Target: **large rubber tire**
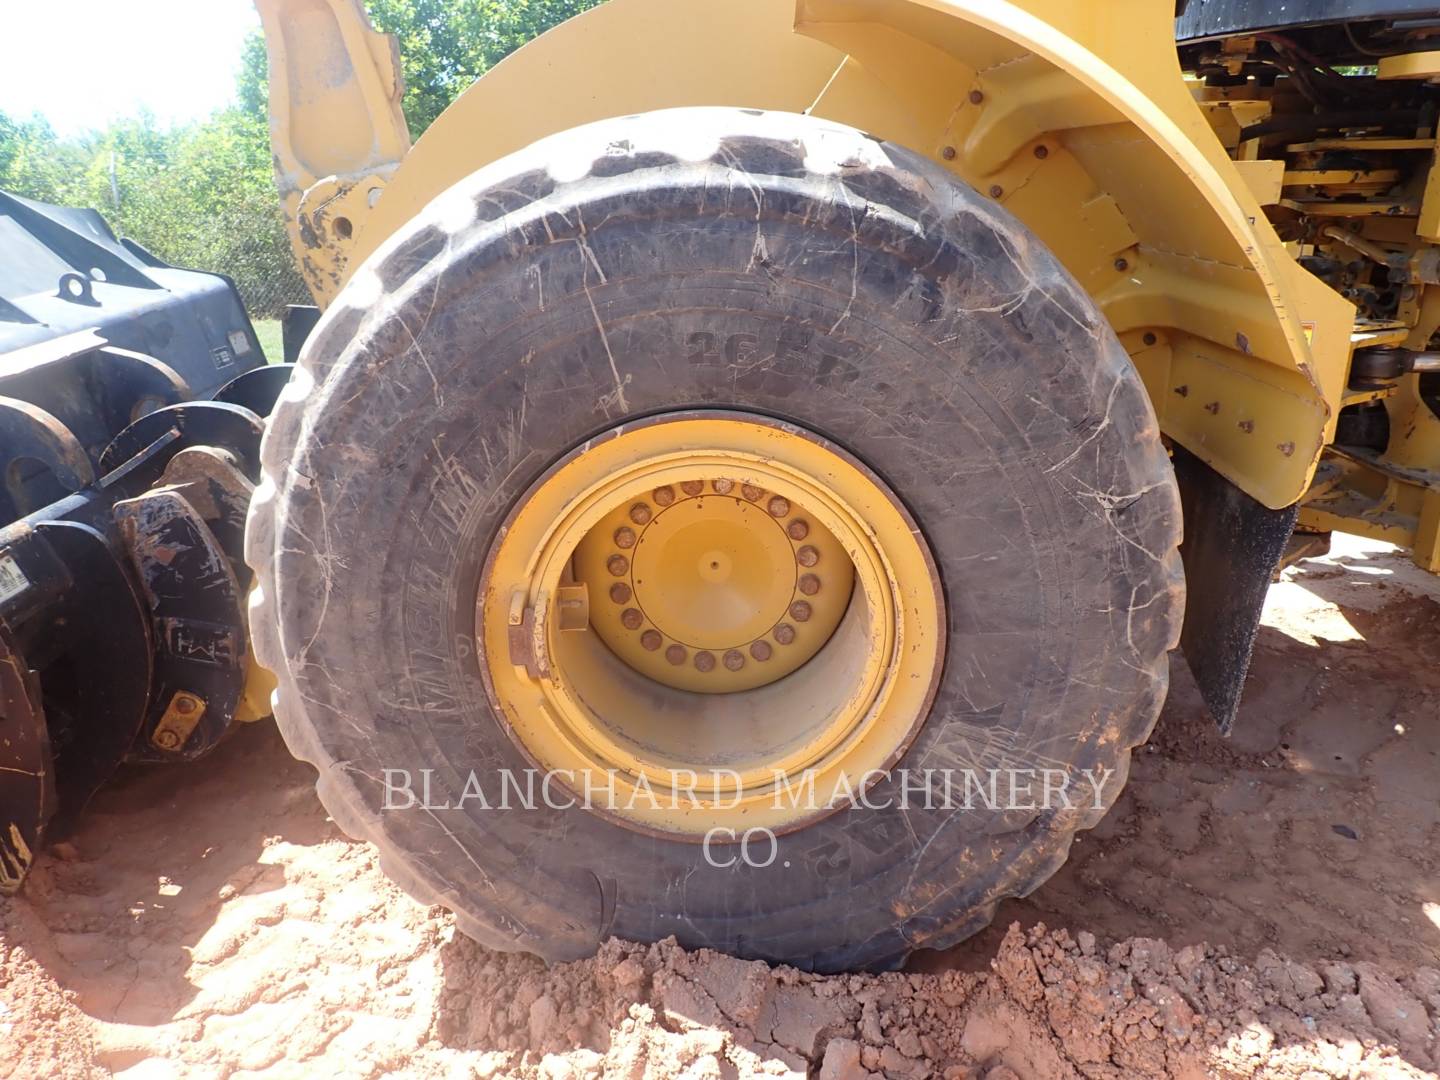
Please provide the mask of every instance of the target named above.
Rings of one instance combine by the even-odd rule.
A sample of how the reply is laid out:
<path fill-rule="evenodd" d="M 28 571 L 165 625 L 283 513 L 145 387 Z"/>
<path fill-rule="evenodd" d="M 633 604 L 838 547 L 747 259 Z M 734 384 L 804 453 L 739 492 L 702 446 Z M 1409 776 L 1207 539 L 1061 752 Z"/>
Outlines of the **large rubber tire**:
<path fill-rule="evenodd" d="M 1164 696 L 1183 603 L 1178 495 L 1150 403 L 1130 360 L 1088 296 L 1016 219 L 919 155 L 814 117 L 722 109 L 683 109 L 605 121 L 551 137 L 479 171 L 440 197 L 357 271 L 316 330 L 265 437 L 263 482 L 249 520 L 248 555 L 261 583 L 252 622 L 259 658 L 279 676 L 274 711 L 291 751 L 319 769 L 318 794 L 341 828 L 378 846 L 386 871 L 418 899 L 454 909 L 463 930 L 485 944 L 564 960 L 590 954 L 609 935 L 644 941 L 665 938 L 824 971 L 896 965 L 915 947 L 946 947 L 986 925 L 1000 898 L 1030 893 L 1064 861 L 1076 830 L 1093 826 L 1121 788 L 1132 748 L 1147 737 Z M 905 769 L 1115 769 L 1099 808 L 993 811 L 847 809 L 781 838 L 773 866 L 712 869 L 697 844 L 654 838 L 583 810 L 382 809 L 382 769 L 432 770 L 431 802 L 455 801 L 467 776 L 528 767 L 486 700 L 474 643 L 476 581 L 495 531 L 514 501 L 554 460 L 624 418 L 695 406 L 737 408 L 790 419 L 844 446 L 887 480 L 923 528 L 940 568 L 949 616 L 946 661 L 932 712 L 901 763 Z M 881 783 L 872 802 L 897 794 L 898 781 Z"/>

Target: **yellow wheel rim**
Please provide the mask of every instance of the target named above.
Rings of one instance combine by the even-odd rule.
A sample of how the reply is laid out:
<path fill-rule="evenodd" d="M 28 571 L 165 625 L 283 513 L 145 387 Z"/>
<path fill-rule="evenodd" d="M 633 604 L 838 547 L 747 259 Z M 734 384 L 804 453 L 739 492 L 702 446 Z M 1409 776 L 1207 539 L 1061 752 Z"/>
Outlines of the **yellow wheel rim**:
<path fill-rule="evenodd" d="M 556 789 L 636 829 L 698 840 L 715 829 L 791 829 L 862 794 L 902 754 L 929 711 L 943 654 L 943 601 L 933 561 L 914 521 L 875 475 L 839 448 L 793 425 L 745 413 L 687 411 L 625 425 L 588 442 L 553 467 L 517 502 L 488 554 L 477 600 L 477 625 L 486 689 L 516 744 Z"/>

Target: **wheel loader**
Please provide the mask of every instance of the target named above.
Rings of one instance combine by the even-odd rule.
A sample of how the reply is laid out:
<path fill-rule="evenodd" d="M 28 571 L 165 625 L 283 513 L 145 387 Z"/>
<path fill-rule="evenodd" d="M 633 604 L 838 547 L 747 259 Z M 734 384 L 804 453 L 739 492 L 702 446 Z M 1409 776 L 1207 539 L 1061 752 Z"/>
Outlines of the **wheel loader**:
<path fill-rule="evenodd" d="M 611 0 L 539 37 L 481 77 L 411 146 L 395 42 L 370 27 L 360 0 L 257 0 L 267 39 L 276 179 L 298 266 L 323 313 L 293 367 L 210 402 L 146 410 L 137 397 L 94 472 L 50 470 L 67 494 L 51 507 L 18 509 L 0 555 L 8 747 L 35 751 L 11 770 L 43 809 L 69 781 L 74 804 L 121 758 L 180 760 L 210 748 L 248 702 L 267 697 L 289 749 L 316 768 L 319 799 L 346 833 L 376 844 L 388 874 L 485 945 L 563 960 L 589 955 L 607 936 L 679 942 L 821 971 L 897 967 L 913 950 L 945 948 L 986 925 L 1001 900 L 1037 889 L 1113 802 L 1162 705 L 1177 644 L 1220 730 L 1234 725 L 1266 588 L 1283 564 L 1324 551 L 1334 530 L 1390 541 L 1440 568 L 1440 171 L 1436 171 L 1440 14 L 1414 2 L 952 0 Z M 123 651 L 86 617 L 108 610 L 77 571 L 35 552 L 79 499 L 115 590 L 147 630 Z M 155 572 L 197 552 L 249 610 L 228 623 L 199 611 L 204 576 L 154 585 Z M 74 681 L 136 687 L 75 737 Z M 17 883 L 41 839 L 48 808 L 10 829 L 8 882 Z M 198 678 L 220 660 L 224 688 Z"/>

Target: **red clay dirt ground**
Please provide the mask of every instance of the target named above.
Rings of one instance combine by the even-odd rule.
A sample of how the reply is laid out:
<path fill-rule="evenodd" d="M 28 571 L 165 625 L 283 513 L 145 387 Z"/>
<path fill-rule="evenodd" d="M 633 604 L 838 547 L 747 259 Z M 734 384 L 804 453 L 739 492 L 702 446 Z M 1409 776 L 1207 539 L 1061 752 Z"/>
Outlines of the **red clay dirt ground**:
<path fill-rule="evenodd" d="M 597 959 L 549 969 L 531 957 L 494 955 L 455 934 L 449 915 L 403 898 L 380 873 L 372 849 L 342 837 L 314 799 L 309 768 L 291 760 L 269 722 L 245 729 L 208 760 L 190 767 L 128 770 L 97 798 L 78 835 L 43 856 L 22 897 L 0 907 L 0 1073 L 17 1077 L 365 1077 L 710 1078 L 764 1076 L 1047 1080 L 1058 1077 L 1432 1077 L 1440 1063 L 1440 783 L 1440 587 L 1391 551 L 1350 540 L 1332 558 L 1305 563 L 1272 589 L 1244 707 L 1232 740 L 1213 733 L 1181 659 L 1174 659 L 1172 696 L 1120 802 L 1053 880 L 1027 900 L 1006 903 L 992 929 L 948 953 L 918 955 L 904 975 L 819 977 L 704 953 L 610 942 Z"/>

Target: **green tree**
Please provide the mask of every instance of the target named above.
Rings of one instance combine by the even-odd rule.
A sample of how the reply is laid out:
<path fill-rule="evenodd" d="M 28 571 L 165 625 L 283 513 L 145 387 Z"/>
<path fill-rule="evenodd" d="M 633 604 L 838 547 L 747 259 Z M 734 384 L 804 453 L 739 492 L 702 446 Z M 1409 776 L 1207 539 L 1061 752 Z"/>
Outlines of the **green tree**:
<path fill-rule="evenodd" d="M 376 28 L 396 37 L 402 61 L 405 94 L 403 104 L 412 138 L 418 138 L 453 100 L 496 63 L 528 41 L 561 22 L 596 5 L 602 0 L 367 0 L 368 14 Z M 267 115 L 267 60 L 263 37 L 258 30 L 246 41 L 237 80 L 239 107 L 249 115 Z"/>
<path fill-rule="evenodd" d="M 0 189 L 48 202 L 72 201 L 82 190 L 81 177 L 93 152 L 89 139 L 60 141 L 46 120 L 38 116 L 24 120 L 0 114 Z"/>
<path fill-rule="evenodd" d="M 236 78 L 236 104 L 200 123 L 166 129 L 146 115 L 112 124 L 102 132 L 61 140 L 41 117 L 25 120 L 0 114 L 0 188 L 47 202 L 96 207 L 115 229 L 175 265 L 220 271 L 233 277 L 254 316 L 276 316 L 286 302 L 302 302 L 307 296 L 294 265 L 275 190 L 269 149 L 267 59 L 264 38 L 257 32 L 244 43 Z M 374 25 L 398 38 L 406 87 L 404 104 L 413 137 L 418 137 L 451 101 L 494 64 L 542 31 L 596 4 L 600 0 L 368 0 Z"/>
<path fill-rule="evenodd" d="M 258 28 L 248 35 L 243 46 L 236 82 L 237 105 L 243 113 L 263 121 L 268 115 L 268 62 L 264 35 Z"/>
<path fill-rule="evenodd" d="M 285 303 L 305 301 L 306 293 L 293 264 L 270 169 L 268 124 L 237 108 L 220 112 L 204 123 L 157 135 L 132 125 L 117 125 L 107 134 L 118 165 L 114 185 L 120 195 L 119 206 L 108 212 L 114 227 L 164 259 L 179 265 L 218 270 L 234 278 L 253 316 L 278 316 Z M 89 186 L 92 203 L 99 205 L 104 182 L 92 165 Z"/>
<path fill-rule="evenodd" d="M 404 107 L 413 138 L 418 138 L 440 113 L 485 71 L 522 44 L 565 19 L 593 6 L 596 0 L 371 0 L 368 11 L 377 28 L 397 36 L 406 88 Z"/>
<path fill-rule="evenodd" d="M 130 238 L 175 265 L 221 271 L 234 278 L 253 317 L 277 316 L 286 303 L 307 301 L 307 293 L 294 267 L 270 168 L 268 122 L 237 108 L 224 110 L 201 123 L 166 130 L 147 115 L 113 123 L 102 133 L 61 140 L 42 119 L 25 121 L 0 114 L 0 189 L 50 203 L 93 207 L 100 210 L 116 233 Z"/>

